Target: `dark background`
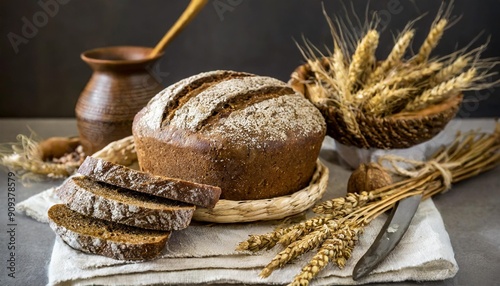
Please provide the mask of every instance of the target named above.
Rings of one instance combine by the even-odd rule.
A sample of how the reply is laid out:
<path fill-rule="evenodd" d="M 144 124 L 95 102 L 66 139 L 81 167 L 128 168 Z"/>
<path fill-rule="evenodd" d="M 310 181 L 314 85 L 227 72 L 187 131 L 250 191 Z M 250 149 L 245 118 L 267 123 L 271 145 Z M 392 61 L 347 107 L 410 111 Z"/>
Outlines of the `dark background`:
<path fill-rule="evenodd" d="M 9 33 L 23 36 L 23 17 L 33 23 L 33 17 L 44 12 L 38 1 L 19 0 L 15 1 L 0 0 L 0 14 L 0 117 L 73 117 L 75 104 L 92 71 L 80 59 L 79 54 L 85 50 L 102 46 L 119 45 L 131 45 L 154 46 L 187 6 L 188 0 L 58 0 L 40 0 L 46 2 L 58 3 L 58 12 L 48 16 L 45 25 L 40 15 L 38 31 L 17 46 L 17 53 L 9 40 Z M 208 4 L 193 22 L 167 48 L 166 55 L 153 70 L 165 86 L 199 72 L 217 69 L 230 69 L 272 76 L 287 81 L 291 72 L 303 61 L 293 39 L 299 40 L 303 34 L 318 46 L 330 45 L 331 37 L 321 10 L 321 0 L 209 0 Z M 490 34 L 492 38 L 484 57 L 500 57 L 500 0 L 483 0 L 477 1 L 455 0 L 453 14 L 462 16 L 461 21 L 448 30 L 435 52 L 442 55 L 451 53 L 458 47 L 463 47 L 483 31 L 478 44 L 484 43 Z M 413 46 L 416 51 L 424 38 L 441 2 L 437 0 L 371 0 L 354 0 L 353 4 L 357 14 L 363 17 L 368 3 L 370 11 L 379 11 L 385 31 L 382 36 L 378 51 L 381 56 L 385 55 L 393 45 L 391 31 L 400 31 L 407 22 L 428 11 L 426 16 L 416 24 L 417 34 Z M 459 117 L 500 117 L 500 87 L 477 92 L 468 92 Z M 342 2 L 325 0 L 326 11 L 331 15 L 344 15 Z M 350 1 L 344 1 L 345 5 L 351 11 Z"/>

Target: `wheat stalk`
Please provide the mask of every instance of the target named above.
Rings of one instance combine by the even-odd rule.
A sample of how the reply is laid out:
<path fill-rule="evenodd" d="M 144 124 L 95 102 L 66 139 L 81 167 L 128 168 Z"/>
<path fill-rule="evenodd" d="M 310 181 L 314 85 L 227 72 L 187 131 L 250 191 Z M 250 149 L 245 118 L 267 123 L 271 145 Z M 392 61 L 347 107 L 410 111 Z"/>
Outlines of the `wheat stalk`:
<path fill-rule="evenodd" d="M 449 190 L 452 184 L 495 168 L 500 164 L 500 123 L 497 123 L 495 130 L 492 134 L 481 133 L 477 131 L 457 135 L 454 141 L 428 158 L 426 162 L 413 161 L 405 158 L 389 157 L 382 158 L 393 163 L 397 162 L 404 162 L 414 166 L 413 170 L 403 171 L 396 168 L 386 169 L 408 178 L 360 196 L 349 194 L 344 199 L 338 198 L 320 204 L 313 209 L 324 214 L 320 216 L 275 232 L 270 236 L 274 238 L 294 230 L 298 230 L 291 238 L 295 239 L 266 266 L 261 273 L 261 277 L 267 277 L 276 269 L 283 266 L 299 256 L 318 247 L 318 251 L 293 280 L 290 285 L 307 285 L 315 277 L 330 263 L 342 268 L 350 257 L 358 236 L 371 221 L 389 209 L 393 207 L 395 203 L 407 197 L 422 193 L 424 199 Z M 333 217 L 332 213 L 341 211 L 343 207 L 353 208 L 342 216 Z"/>
<path fill-rule="evenodd" d="M 17 174 L 24 182 L 35 181 L 39 181 L 47 178 L 64 178 L 73 174 L 80 165 L 80 162 L 73 162 L 59 163 L 47 162 L 42 159 L 42 155 L 39 146 L 39 140 L 33 132 L 33 135 L 29 137 L 21 134 L 17 136 L 18 142 L 14 143 L 0 144 L 0 164 L 6 167 Z"/>
<path fill-rule="evenodd" d="M 281 237 L 292 231 L 301 230 L 303 235 L 313 230 L 317 227 L 326 224 L 333 219 L 331 216 L 321 216 L 319 217 L 314 217 L 305 221 L 299 223 L 286 228 L 280 228 L 271 232 L 265 234 L 257 235 L 251 235 L 249 239 L 240 243 L 237 247 L 237 251 L 253 251 L 253 252 L 274 247 Z"/>
<path fill-rule="evenodd" d="M 373 60 L 375 57 L 375 51 L 378 45 L 379 35 L 377 31 L 372 29 L 371 31 L 370 29 L 357 46 L 352 58 L 351 62 L 349 66 L 348 79 L 348 91 L 354 92 L 357 85 L 362 85 L 362 76 L 368 72 L 368 68 L 373 64 Z"/>
<path fill-rule="evenodd" d="M 424 91 L 421 95 L 416 97 L 413 101 L 408 103 L 404 109 L 404 111 L 413 111 L 420 110 L 438 102 L 440 102 L 449 97 L 450 95 L 455 94 L 462 90 L 469 88 L 471 84 L 472 84 L 477 73 L 476 69 L 473 68 L 449 80 L 438 85 L 431 89 Z"/>
<path fill-rule="evenodd" d="M 437 73 L 436 73 L 430 81 L 430 86 L 435 86 L 443 82 L 448 80 L 457 75 L 468 65 L 471 59 L 465 56 L 458 56 L 453 62 L 453 63 L 447 66 L 442 69 Z"/>
<path fill-rule="evenodd" d="M 334 236 L 324 241 L 317 253 L 300 272 L 288 286 L 304 286 L 309 285 L 309 282 L 315 277 L 331 262 L 341 268 L 345 267 L 346 260 L 350 258 L 353 249 L 358 239 L 358 235 L 362 232 L 362 227 L 352 227 L 356 224 L 352 222 L 347 222 L 342 229 L 339 230 L 335 233 L 331 235 Z"/>
<path fill-rule="evenodd" d="M 347 85 L 348 81 L 348 76 L 349 71 L 347 68 L 344 55 L 339 45 L 336 42 L 332 58 L 331 65 L 331 70 L 333 71 L 333 75 L 336 79 L 338 83 L 336 92 L 341 95 L 348 100 L 351 98 L 351 92 Z"/>
<path fill-rule="evenodd" d="M 274 247 L 283 233 L 282 230 L 278 230 L 267 234 L 259 235 L 251 235 L 247 240 L 240 243 L 236 248 L 238 251 L 242 251 L 246 250 L 254 252 L 264 249 L 270 249 Z"/>
<path fill-rule="evenodd" d="M 309 59 L 308 62 L 312 72 L 314 73 L 316 78 L 320 80 L 319 81 L 327 82 L 329 81 L 329 77 L 328 73 L 325 69 L 323 65 L 321 60 L 317 59 Z"/>
<path fill-rule="evenodd" d="M 368 86 L 382 79 L 390 69 L 400 64 L 403 57 L 410 43 L 414 36 L 414 30 L 407 30 L 404 34 L 400 36 L 386 60 L 381 63 L 369 76 L 366 83 Z"/>
<path fill-rule="evenodd" d="M 365 134 L 361 134 L 360 126 L 368 122 L 357 122 L 364 119 L 362 112 L 371 117 L 406 116 L 409 111 L 417 110 L 441 103 L 448 98 L 444 93 L 454 84 L 453 92 L 461 92 L 464 85 L 467 90 L 476 90 L 488 88 L 500 84 L 500 80 L 492 81 L 480 81 L 496 74 L 489 71 L 499 62 L 496 58 L 486 59 L 479 59 L 480 54 L 484 51 L 486 44 L 467 52 L 472 42 L 464 48 L 449 55 L 429 60 L 431 53 L 441 39 L 447 27 L 454 24 L 449 20 L 452 7 L 452 3 L 441 6 L 418 53 L 407 61 L 404 57 L 415 35 L 414 25 L 416 20 L 409 23 L 397 37 L 393 47 L 385 60 L 376 65 L 375 52 L 377 48 L 380 35 L 376 30 L 377 20 L 371 21 L 369 25 L 362 25 L 363 36 L 349 30 L 353 23 L 336 16 L 335 23 L 330 19 L 323 7 L 323 13 L 329 25 L 333 40 L 333 49 L 325 55 L 307 40 L 301 51 L 307 61 L 313 75 L 305 81 L 309 99 L 329 116 L 335 115 L 339 124 L 339 129 L 343 129 L 351 142 L 369 146 Z M 476 69 L 477 74 L 469 85 L 462 84 L 467 78 L 459 75 L 465 68 Z"/>
<path fill-rule="evenodd" d="M 393 75 L 387 77 L 382 81 L 363 89 L 359 90 L 354 97 L 355 105 L 368 106 L 368 110 L 388 110 L 392 109 L 392 105 L 387 108 L 383 106 L 373 106 L 377 103 L 392 102 L 389 100 L 382 100 L 384 96 L 392 93 L 394 98 L 404 95 L 409 96 L 412 94 L 404 91 L 409 91 L 414 90 L 418 82 L 433 74 L 442 67 L 442 64 L 438 62 L 432 62 L 421 67 L 411 68 L 407 68 Z M 378 98 L 372 99 L 375 95 L 379 95 Z M 371 113 L 376 115 L 376 112 Z"/>
<path fill-rule="evenodd" d="M 259 275 L 263 278 L 268 277 L 274 270 L 283 266 L 292 260 L 305 253 L 315 248 L 323 243 L 330 233 L 330 229 L 324 224 L 320 229 L 314 231 L 306 235 L 299 240 L 292 243 L 282 251 L 276 255 L 268 265 L 263 269 Z"/>
<path fill-rule="evenodd" d="M 412 61 L 412 63 L 417 65 L 420 64 L 425 63 L 428 59 L 432 51 L 437 45 L 443 34 L 447 24 L 448 24 L 448 19 L 440 19 L 436 24 L 432 26 L 427 37 L 424 42 L 420 48 L 418 53 Z"/>
<path fill-rule="evenodd" d="M 388 86 L 396 85 L 399 87 L 414 87 L 417 82 L 422 79 L 433 74 L 437 71 L 442 68 L 442 63 L 436 62 L 429 62 L 431 63 L 414 68 L 406 68 L 403 66 L 401 71 L 394 75 L 395 76 L 387 77 L 381 84 Z"/>
<path fill-rule="evenodd" d="M 361 194 L 353 193 L 348 193 L 345 197 L 341 197 L 326 201 L 313 207 L 312 212 L 319 214 L 329 214 L 333 216 L 333 218 L 342 217 L 347 215 L 353 212 L 353 211 L 378 198 L 378 197 L 371 192 L 362 192 Z"/>
<path fill-rule="evenodd" d="M 351 95 L 351 94 L 347 87 L 348 79 L 348 71 L 347 64 L 344 49 L 348 49 L 344 46 L 341 46 L 341 44 L 346 42 L 343 33 L 338 34 L 333 21 L 327 14 L 323 6 L 323 13 L 328 24 L 332 35 L 334 46 L 333 52 L 329 62 L 331 73 L 331 77 L 335 79 L 336 83 L 334 92 L 339 95 L 349 100 Z"/>
<path fill-rule="evenodd" d="M 369 115 L 381 117 L 387 116 L 393 114 L 395 110 L 405 106 L 405 105 L 411 98 L 412 92 L 415 91 L 415 88 L 402 88 L 398 89 L 385 89 L 381 91 L 377 94 L 369 99 L 363 106 L 363 110 Z"/>

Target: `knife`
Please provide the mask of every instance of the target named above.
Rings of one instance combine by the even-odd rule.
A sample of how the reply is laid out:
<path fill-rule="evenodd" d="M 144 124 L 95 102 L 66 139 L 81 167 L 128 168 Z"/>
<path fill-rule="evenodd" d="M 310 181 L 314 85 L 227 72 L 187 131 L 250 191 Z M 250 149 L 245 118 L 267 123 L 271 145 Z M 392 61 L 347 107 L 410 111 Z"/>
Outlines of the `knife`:
<path fill-rule="evenodd" d="M 415 213 L 422 198 L 422 194 L 418 194 L 399 201 L 393 209 L 372 245 L 358 262 L 353 271 L 353 279 L 357 280 L 363 277 L 372 271 L 382 261 L 383 261 L 399 242 L 408 228 Z"/>

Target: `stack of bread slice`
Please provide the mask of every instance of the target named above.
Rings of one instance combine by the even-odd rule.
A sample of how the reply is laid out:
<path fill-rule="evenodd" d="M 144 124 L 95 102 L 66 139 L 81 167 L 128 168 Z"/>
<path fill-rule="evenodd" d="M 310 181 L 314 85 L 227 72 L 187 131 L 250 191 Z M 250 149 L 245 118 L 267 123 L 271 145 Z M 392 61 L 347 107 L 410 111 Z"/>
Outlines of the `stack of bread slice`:
<path fill-rule="evenodd" d="M 79 175 L 68 178 L 57 190 L 57 194 L 64 204 L 57 204 L 49 209 L 48 214 L 51 228 L 59 235 L 64 242 L 73 248 L 89 253 L 97 254 L 121 260 L 145 260 L 153 258 L 159 254 L 165 246 L 172 231 L 186 228 L 190 223 L 196 207 L 213 208 L 219 199 L 221 192 L 219 187 L 212 186 L 159 176 L 139 171 L 89 156 L 78 169 Z"/>

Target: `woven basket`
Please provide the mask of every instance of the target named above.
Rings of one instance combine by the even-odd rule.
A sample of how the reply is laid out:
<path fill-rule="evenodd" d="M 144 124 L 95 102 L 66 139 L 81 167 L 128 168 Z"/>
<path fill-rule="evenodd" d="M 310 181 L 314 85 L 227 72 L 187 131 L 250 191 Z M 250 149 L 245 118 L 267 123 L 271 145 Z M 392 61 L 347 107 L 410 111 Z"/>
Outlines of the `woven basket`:
<path fill-rule="evenodd" d="M 354 133 L 349 131 L 341 115 L 335 107 L 318 104 L 312 100 L 311 92 L 315 92 L 305 82 L 313 76 L 308 64 L 300 66 L 293 72 L 289 83 L 293 89 L 302 94 L 307 98 L 320 110 L 324 117 L 327 124 L 327 134 L 342 144 L 367 149 L 371 148 L 388 149 L 408 148 L 431 139 L 441 131 L 447 124 L 450 120 L 454 118 L 459 109 L 462 99 L 462 95 L 453 96 L 443 102 L 419 111 L 410 113 L 400 113 L 392 116 L 384 117 L 378 117 L 366 115 L 360 111 L 355 112 L 354 116 L 359 128 L 360 133 Z"/>
<path fill-rule="evenodd" d="M 252 221 L 280 219 L 300 213 L 307 210 L 320 200 L 326 190 L 328 182 L 329 172 L 328 168 L 318 160 L 315 172 L 310 182 L 309 186 L 290 195 L 267 199 L 239 201 L 225 200 L 221 199 L 213 209 L 197 208 L 192 219 L 199 221 L 222 223 L 253 222 Z M 125 138 L 111 143 L 101 150 L 91 156 L 98 158 L 137 169 L 138 167 L 134 141 L 132 135 Z"/>

